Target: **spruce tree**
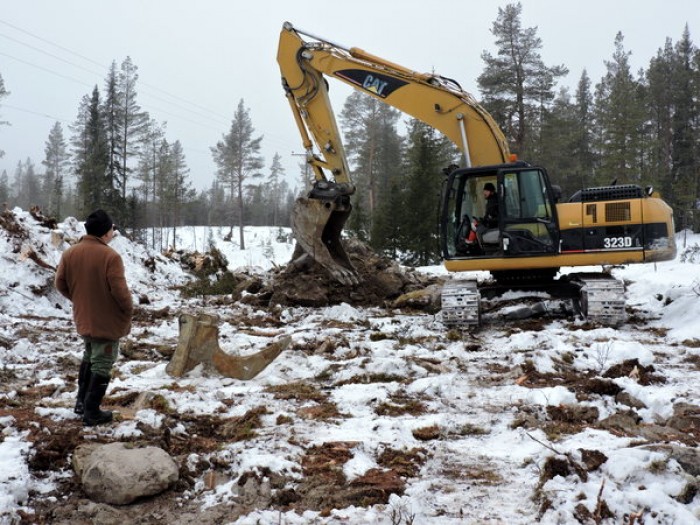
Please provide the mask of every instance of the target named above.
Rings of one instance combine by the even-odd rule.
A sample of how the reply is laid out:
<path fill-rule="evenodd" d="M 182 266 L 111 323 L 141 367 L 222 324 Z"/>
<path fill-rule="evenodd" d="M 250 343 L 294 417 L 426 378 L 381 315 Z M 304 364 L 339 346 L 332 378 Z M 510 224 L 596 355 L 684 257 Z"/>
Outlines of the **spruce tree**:
<path fill-rule="evenodd" d="M 671 176 L 676 204 L 680 212 L 680 227 L 696 227 L 700 225 L 700 218 L 696 217 L 700 195 L 698 159 L 700 152 L 700 127 L 699 96 L 700 85 L 696 64 L 698 53 L 690 37 L 687 25 L 681 39 L 675 46 L 672 91 L 674 110 L 672 117 L 672 135 Z"/>
<path fill-rule="evenodd" d="M 578 187 L 577 175 L 579 171 L 576 157 L 573 153 L 575 149 L 580 130 L 575 103 L 571 102 L 567 89 L 562 89 L 552 104 L 550 108 L 543 112 L 539 139 L 535 150 L 533 152 L 538 164 L 546 168 L 553 183 L 561 187 L 564 195 L 571 195 Z"/>
<path fill-rule="evenodd" d="M 5 206 L 9 203 L 10 194 L 9 177 L 7 171 L 4 169 L 0 175 L 0 206 Z"/>
<path fill-rule="evenodd" d="M 16 198 L 16 205 L 27 210 L 35 206 L 41 206 L 41 186 L 40 181 L 31 158 L 27 158 L 24 163 L 19 161 L 15 175 L 15 185 L 17 189 Z"/>
<path fill-rule="evenodd" d="M 673 87 L 674 52 L 671 39 L 667 38 L 664 46 L 651 61 L 646 75 L 647 81 L 647 115 L 649 132 L 651 136 L 649 152 L 649 161 L 646 167 L 644 180 L 660 188 L 666 198 L 673 198 L 673 192 L 671 171 L 672 167 L 673 131 L 672 121 L 674 112 Z"/>
<path fill-rule="evenodd" d="M 11 194 L 13 206 L 26 207 L 26 195 L 27 191 L 24 187 L 25 183 L 24 171 L 24 165 L 22 161 L 18 161 L 13 176 L 13 181 Z"/>
<path fill-rule="evenodd" d="M 454 147 L 451 142 L 431 127 L 421 121 L 413 119 L 409 122 L 405 167 L 406 179 L 406 188 L 400 218 L 402 222 L 400 239 L 403 262 L 410 265 L 421 266 L 437 263 L 440 259 L 437 224 L 438 220 L 439 198 L 442 180 L 442 168 L 454 162 Z"/>
<path fill-rule="evenodd" d="M 67 174 L 70 162 L 70 156 L 67 149 L 67 145 L 63 135 L 63 130 L 60 123 L 56 122 L 50 131 L 48 138 L 45 144 L 45 157 L 42 163 L 45 167 L 44 181 L 42 190 L 46 203 L 46 213 L 57 218 L 61 218 L 61 208 L 64 196 L 65 176 Z"/>
<path fill-rule="evenodd" d="M 393 178 L 399 175 L 401 168 L 401 141 L 396 128 L 401 112 L 364 93 L 354 92 L 348 98 L 341 113 L 341 120 L 345 140 L 345 148 L 352 166 L 352 177 L 357 190 L 353 198 L 354 211 L 348 223 L 348 228 L 356 233 L 361 238 L 365 238 L 372 231 L 376 212 L 382 206 Z"/>
<path fill-rule="evenodd" d="M 78 210 L 82 215 L 86 215 L 98 208 L 106 208 L 108 212 L 112 212 L 107 196 L 111 194 L 113 190 L 112 182 L 108 177 L 109 155 L 107 136 L 101 109 L 102 107 L 98 88 L 95 86 L 91 96 L 85 95 L 81 101 L 77 118 L 71 129 L 73 133 L 72 140 L 73 162 L 77 181 L 78 203 Z"/>
<path fill-rule="evenodd" d="M 606 184 L 616 181 L 623 183 L 633 183 L 640 182 L 641 165 L 640 156 L 643 147 L 644 103 L 640 82 L 634 79 L 630 70 L 629 57 L 631 53 L 624 50 L 622 33 L 618 32 L 615 41 L 615 50 L 611 61 L 605 61 L 607 72 L 596 87 L 595 100 L 596 130 L 597 149 L 601 156 L 601 164 L 595 179 L 596 184 Z"/>
<path fill-rule="evenodd" d="M 112 61 L 105 83 L 103 102 L 100 107 L 100 112 L 104 129 L 105 139 L 107 143 L 107 155 L 108 159 L 106 176 L 107 180 L 107 185 L 109 189 L 110 201 L 116 198 L 118 181 L 119 152 L 122 120 L 120 116 L 122 111 L 123 98 L 119 88 L 119 73 L 116 61 Z"/>
<path fill-rule="evenodd" d="M 566 186 L 566 190 L 569 195 L 580 189 L 590 186 L 593 181 L 596 162 L 596 154 L 593 147 L 594 127 L 594 104 L 590 79 L 586 70 L 584 68 L 578 83 L 575 96 L 575 135 L 571 153 L 574 160 L 574 172 L 562 184 Z"/>

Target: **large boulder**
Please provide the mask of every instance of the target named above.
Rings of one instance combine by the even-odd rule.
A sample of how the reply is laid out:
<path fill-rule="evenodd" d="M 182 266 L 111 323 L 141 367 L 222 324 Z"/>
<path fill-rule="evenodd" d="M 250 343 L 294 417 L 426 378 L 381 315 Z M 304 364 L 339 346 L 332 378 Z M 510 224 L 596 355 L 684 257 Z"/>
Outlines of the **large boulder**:
<path fill-rule="evenodd" d="M 168 488 L 179 479 L 179 468 L 175 461 L 162 449 L 155 447 L 131 448 L 124 443 L 117 442 L 104 445 L 84 445 L 76 449 L 73 458 L 73 467 L 80 478 L 85 492 L 93 501 L 117 505 L 128 504 L 141 497 L 156 495 Z"/>

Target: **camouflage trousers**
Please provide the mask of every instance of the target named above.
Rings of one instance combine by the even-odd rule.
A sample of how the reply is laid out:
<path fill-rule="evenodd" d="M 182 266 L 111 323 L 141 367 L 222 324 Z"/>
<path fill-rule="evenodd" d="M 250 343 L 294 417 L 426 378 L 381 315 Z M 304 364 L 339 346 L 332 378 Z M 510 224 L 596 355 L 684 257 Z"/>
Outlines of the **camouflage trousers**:
<path fill-rule="evenodd" d="M 83 361 L 91 362 L 91 373 L 100 375 L 106 377 L 111 377 L 111 370 L 119 354 L 119 340 L 115 341 L 100 339 L 96 339 L 88 337 L 83 337 L 84 343 L 84 348 Z"/>

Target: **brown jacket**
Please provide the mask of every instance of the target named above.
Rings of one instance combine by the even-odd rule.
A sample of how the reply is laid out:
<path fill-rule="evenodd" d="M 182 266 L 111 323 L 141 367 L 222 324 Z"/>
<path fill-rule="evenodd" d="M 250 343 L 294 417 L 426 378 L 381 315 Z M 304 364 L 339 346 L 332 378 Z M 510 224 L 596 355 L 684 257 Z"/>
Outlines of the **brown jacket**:
<path fill-rule="evenodd" d="M 56 289 L 73 303 L 73 315 L 79 335 L 100 339 L 117 340 L 130 332 L 133 309 L 131 294 L 126 282 L 123 261 L 118 253 L 97 237 L 86 234 L 78 243 L 65 251 L 62 256 L 56 273 L 55 282 Z"/>

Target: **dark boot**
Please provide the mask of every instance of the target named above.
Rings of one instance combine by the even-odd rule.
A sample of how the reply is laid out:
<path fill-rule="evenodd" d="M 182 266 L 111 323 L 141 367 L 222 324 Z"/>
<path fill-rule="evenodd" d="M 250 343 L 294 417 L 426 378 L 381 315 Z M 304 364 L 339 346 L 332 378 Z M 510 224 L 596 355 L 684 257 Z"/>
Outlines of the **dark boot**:
<path fill-rule="evenodd" d="M 79 372 L 77 399 L 75 404 L 74 411 L 76 414 L 81 415 L 84 413 L 84 402 L 91 375 L 91 363 L 88 361 L 82 361 Z"/>
<path fill-rule="evenodd" d="M 83 421 L 84 426 L 92 426 L 111 422 L 113 418 L 112 411 L 100 411 L 100 405 L 105 394 L 110 380 L 109 377 L 98 374 L 91 374 L 90 382 L 88 388 L 85 399 Z"/>

